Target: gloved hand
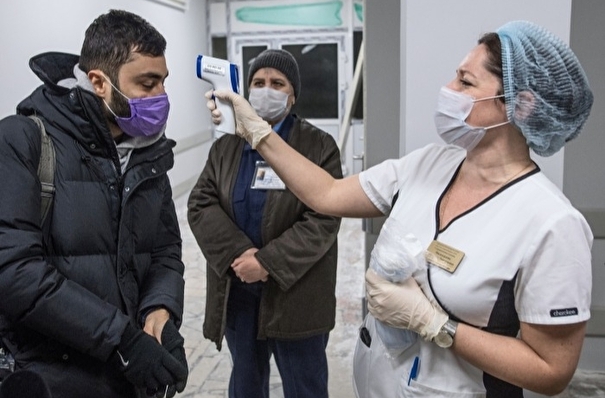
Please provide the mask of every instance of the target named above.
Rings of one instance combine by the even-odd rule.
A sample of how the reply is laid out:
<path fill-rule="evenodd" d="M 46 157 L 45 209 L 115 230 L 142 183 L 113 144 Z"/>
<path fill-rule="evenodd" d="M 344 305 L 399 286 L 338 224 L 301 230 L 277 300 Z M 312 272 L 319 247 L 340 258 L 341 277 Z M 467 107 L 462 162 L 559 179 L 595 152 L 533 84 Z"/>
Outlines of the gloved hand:
<path fill-rule="evenodd" d="M 147 389 L 148 395 L 155 394 L 158 398 L 163 397 L 167 386 L 174 385 L 186 379 L 188 374 L 187 367 L 174 357 L 151 336 L 139 329 L 128 324 L 123 334 L 122 338 L 114 355 L 114 359 L 125 376 L 132 384 L 138 387 Z"/>
<path fill-rule="evenodd" d="M 213 92 L 212 91 L 205 93 L 208 99 L 212 99 L 212 93 L 216 97 L 222 100 L 228 100 L 233 106 L 236 122 L 236 134 L 246 139 L 253 149 L 260 143 L 262 139 L 269 135 L 272 131 L 271 127 L 267 122 L 257 115 L 252 107 L 245 98 L 240 95 L 229 90 L 217 90 Z M 220 123 L 220 112 L 211 109 L 212 118 L 214 123 L 218 120 Z M 206 105 L 211 108 L 211 103 Z"/>
<path fill-rule="evenodd" d="M 439 307 L 431 303 L 419 286 L 415 279 L 411 277 L 402 282 L 396 283 L 390 282 L 380 277 L 371 268 L 366 273 L 366 297 L 369 312 L 378 320 L 396 328 L 412 330 L 417 333 L 426 341 L 432 341 L 448 319 L 448 315 Z"/>
<path fill-rule="evenodd" d="M 23 398 L 51 398 L 51 394 L 47 385 L 47 384 L 39 372 L 27 369 L 19 369 L 5 377 L 0 384 L 0 398 L 12 398 L 16 397 Z"/>
<path fill-rule="evenodd" d="M 213 124 L 217 125 L 221 123 L 222 117 L 222 113 L 218 109 L 216 105 L 216 103 L 214 99 L 214 92 L 215 91 L 211 90 L 207 92 L 206 91 L 205 96 L 208 100 L 206 104 L 207 108 L 209 109 L 211 113 L 211 117 Z"/>
<path fill-rule="evenodd" d="M 161 342 L 163 347 L 187 369 L 188 369 L 188 364 L 186 358 L 184 346 L 184 339 L 179 332 L 175 324 L 171 319 L 164 326 L 161 336 Z M 180 394 L 184 389 L 187 383 L 188 371 L 183 379 L 177 380 L 176 384 L 168 385 L 166 392 L 166 398 L 173 398 L 178 390 Z"/>

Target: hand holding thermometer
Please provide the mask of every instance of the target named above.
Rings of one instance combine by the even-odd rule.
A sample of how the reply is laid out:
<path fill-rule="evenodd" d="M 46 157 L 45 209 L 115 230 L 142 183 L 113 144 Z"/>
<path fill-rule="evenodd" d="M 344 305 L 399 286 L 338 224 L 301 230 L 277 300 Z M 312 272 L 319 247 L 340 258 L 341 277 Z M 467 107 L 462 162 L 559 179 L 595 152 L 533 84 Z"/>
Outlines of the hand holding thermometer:
<path fill-rule="evenodd" d="M 197 60 L 197 77 L 211 84 L 215 90 L 222 89 L 226 89 L 231 90 L 236 93 L 239 93 L 239 77 L 237 65 L 233 64 L 226 60 L 211 57 L 203 55 L 198 55 Z M 231 103 L 215 98 L 217 109 L 221 112 L 222 118 L 220 124 L 215 127 L 217 138 L 223 134 L 235 134 L 236 125 L 234 112 Z"/>

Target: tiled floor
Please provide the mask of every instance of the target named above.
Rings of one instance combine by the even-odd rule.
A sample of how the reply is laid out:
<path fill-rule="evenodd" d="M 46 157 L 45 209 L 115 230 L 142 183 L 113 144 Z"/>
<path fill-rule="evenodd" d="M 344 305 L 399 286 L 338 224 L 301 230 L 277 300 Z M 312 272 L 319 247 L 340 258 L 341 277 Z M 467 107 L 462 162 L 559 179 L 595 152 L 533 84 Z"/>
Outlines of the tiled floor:
<path fill-rule="evenodd" d="M 190 371 L 188 384 L 184 392 L 179 396 L 185 398 L 226 398 L 231 365 L 230 355 L 225 341 L 221 352 L 217 351 L 215 345 L 203 338 L 202 331 L 205 297 L 205 261 L 186 221 L 186 200 L 179 198 L 176 202 L 183 240 L 183 260 L 186 266 L 185 277 L 185 309 L 183 325 L 181 330 L 184 335 Z M 339 260 L 337 280 L 337 316 L 335 329 L 331 332 L 328 347 L 330 398 L 354 398 L 351 375 L 352 356 L 358 329 L 361 319 L 361 302 L 363 294 L 364 252 L 363 236 L 360 220 L 344 219 L 339 236 Z M 279 375 L 273 363 L 270 392 L 271 398 L 279 398 L 283 397 Z"/>

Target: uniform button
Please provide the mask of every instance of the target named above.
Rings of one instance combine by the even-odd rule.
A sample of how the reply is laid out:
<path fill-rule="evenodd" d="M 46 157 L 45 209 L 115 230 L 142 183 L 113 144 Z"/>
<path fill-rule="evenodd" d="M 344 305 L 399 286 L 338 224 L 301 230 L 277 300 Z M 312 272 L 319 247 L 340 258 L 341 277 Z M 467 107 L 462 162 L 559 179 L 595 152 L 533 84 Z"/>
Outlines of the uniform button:
<path fill-rule="evenodd" d="M 62 357 L 63 360 L 67 360 L 69 359 L 69 355 L 67 354 L 63 354 Z"/>
<path fill-rule="evenodd" d="M 90 144 L 90 148 L 93 149 L 97 148 L 96 147 L 96 145 L 97 144 L 94 143 Z"/>
<path fill-rule="evenodd" d="M 151 171 L 153 174 L 156 174 L 157 172 L 155 168 L 152 168 Z"/>
<path fill-rule="evenodd" d="M 130 187 L 125 187 L 125 191 L 128 192 L 130 191 Z"/>

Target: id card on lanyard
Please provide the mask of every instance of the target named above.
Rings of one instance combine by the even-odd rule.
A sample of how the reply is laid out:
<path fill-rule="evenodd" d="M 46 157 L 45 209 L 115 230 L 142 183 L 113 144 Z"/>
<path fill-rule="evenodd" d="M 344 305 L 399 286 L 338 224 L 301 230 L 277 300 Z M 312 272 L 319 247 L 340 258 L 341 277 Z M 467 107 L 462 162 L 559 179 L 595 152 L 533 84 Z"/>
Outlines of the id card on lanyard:
<path fill-rule="evenodd" d="M 282 180 L 280 179 L 268 163 L 264 161 L 256 161 L 256 165 L 255 170 L 251 184 L 251 189 L 270 190 L 285 190 L 286 187 Z"/>

